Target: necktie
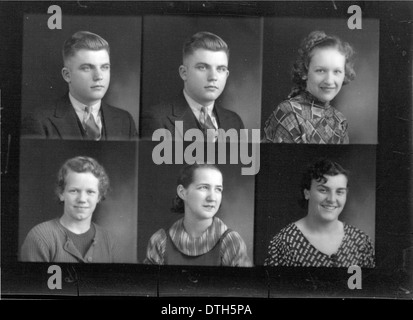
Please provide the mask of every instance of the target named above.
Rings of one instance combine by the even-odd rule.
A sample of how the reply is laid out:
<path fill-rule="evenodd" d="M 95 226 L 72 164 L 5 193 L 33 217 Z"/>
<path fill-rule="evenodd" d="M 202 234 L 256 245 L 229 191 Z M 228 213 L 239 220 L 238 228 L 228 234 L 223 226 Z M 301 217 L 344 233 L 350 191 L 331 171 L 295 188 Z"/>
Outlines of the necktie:
<path fill-rule="evenodd" d="M 84 126 L 88 140 L 99 140 L 101 136 L 100 130 L 95 121 L 92 113 L 89 106 L 85 106 Z"/>
<path fill-rule="evenodd" d="M 217 131 L 215 125 L 214 125 L 210 116 L 208 113 L 207 109 L 206 107 L 202 107 L 201 109 L 199 121 L 204 131 L 204 133 L 207 137 L 207 141 L 210 141 L 207 129 L 214 129 L 214 132 L 212 137 L 211 137 L 214 142 L 216 139 Z"/>

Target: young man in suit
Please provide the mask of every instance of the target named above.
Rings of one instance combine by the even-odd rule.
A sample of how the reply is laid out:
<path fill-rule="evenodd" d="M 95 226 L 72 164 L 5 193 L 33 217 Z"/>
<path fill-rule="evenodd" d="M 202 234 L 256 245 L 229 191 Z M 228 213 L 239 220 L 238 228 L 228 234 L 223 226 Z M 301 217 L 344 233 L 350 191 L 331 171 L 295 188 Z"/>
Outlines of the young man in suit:
<path fill-rule="evenodd" d="M 215 133 L 212 139 L 217 140 L 218 129 L 228 130 L 234 128 L 239 134 L 239 130 L 245 128 L 241 119 L 235 112 L 223 108 L 215 102 L 224 90 L 229 73 L 228 67 L 229 53 L 228 45 L 217 35 L 207 32 L 197 32 L 183 45 L 183 63 L 179 68 L 179 74 L 184 83 L 184 89 L 174 101 L 160 104 L 143 113 L 141 122 L 142 128 L 141 137 L 150 139 L 154 131 L 160 128 L 168 129 L 171 133 L 173 138 L 178 138 L 175 134 L 175 121 L 183 121 L 183 126 L 178 129 L 177 134 L 183 139 L 185 132 L 189 129 L 197 128 L 205 132 L 209 129 L 214 129 Z"/>
<path fill-rule="evenodd" d="M 62 70 L 63 79 L 68 83 L 69 92 L 50 107 L 34 112 L 23 119 L 22 128 L 22 136 L 29 138 L 60 139 L 95 140 L 129 140 L 136 137 L 136 127 L 133 119 L 129 112 L 109 105 L 102 101 L 110 82 L 110 50 L 108 42 L 98 35 L 87 31 L 79 31 L 66 40 L 63 47 L 63 60 L 64 66 Z"/>

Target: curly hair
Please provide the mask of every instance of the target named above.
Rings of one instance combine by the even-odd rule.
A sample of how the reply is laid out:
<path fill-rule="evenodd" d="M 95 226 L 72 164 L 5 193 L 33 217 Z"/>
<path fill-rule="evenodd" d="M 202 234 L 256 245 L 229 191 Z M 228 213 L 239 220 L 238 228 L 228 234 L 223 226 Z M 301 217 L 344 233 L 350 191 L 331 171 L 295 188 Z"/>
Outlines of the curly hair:
<path fill-rule="evenodd" d="M 222 174 L 221 170 L 217 166 L 213 164 L 206 164 L 208 163 L 201 164 L 195 163 L 191 165 L 186 165 L 181 169 L 180 174 L 177 181 L 177 186 L 182 185 L 185 189 L 192 183 L 194 178 L 194 174 L 197 169 L 211 169 L 216 170 Z M 173 205 L 170 211 L 177 213 L 184 213 L 185 205 L 184 207 L 184 202 L 177 193 L 173 201 Z"/>
<path fill-rule="evenodd" d="M 299 201 L 299 203 L 302 208 L 307 208 L 308 202 L 304 196 L 304 190 L 310 190 L 312 181 L 314 180 L 318 182 L 322 181 L 324 184 L 327 180 L 324 175 L 333 176 L 343 174 L 348 180 L 350 172 L 344 168 L 338 163 L 326 158 L 320 158 L 313 163 L 308 166 L 302 176 L 301 185 L 300 184 L 301 198 Z"/>
<path fill-rule="evenodd" d="M 352 46 L 347 42 L 345 42 L 336 36 L 332 35 L 328 35 L 322 31 L 313 31 L 305 38 L 304 38 L 298 51 L 298 57 L 293 66 L 292 71 L 292 79 L 294 86 L 290 95 L 293 96 L 306 89 L 306 84 L 307 82 L 306 77 L 308 73 L 310 63 L 314 53 L 314 50 L 318 48 L 336 48 L 345 58 L 345 75 L 343 85 L 347 84 L 354 79 L 356 74 L 354 68 L 354 58 L 355 52 Z"/>
<path fill-rule="evenodd" d="M 70 171 L 78 173 L 92 173 L 99 181 L 98 187 L 99 191 L 100 200 L 104 200 L 106 195 L 109 188 L 109 178 L 104 169 L 96 160 L 91 157 L 80 156 L 69 159 L 61 166 L 57 176 L 57 180 L 55 192 L 58 197 L 62 194 L 65 188 L 66 182 L 66 177 Z"/>

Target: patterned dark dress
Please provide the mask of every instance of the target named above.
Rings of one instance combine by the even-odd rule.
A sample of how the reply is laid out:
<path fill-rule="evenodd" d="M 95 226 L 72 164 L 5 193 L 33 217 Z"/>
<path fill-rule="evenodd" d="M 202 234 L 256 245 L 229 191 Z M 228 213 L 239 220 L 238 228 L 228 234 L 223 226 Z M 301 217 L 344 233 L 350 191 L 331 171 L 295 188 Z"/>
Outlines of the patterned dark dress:
<path fill-rule="evenodd" d="M 284 143 L 332 144 L 349 144 L 348 131 L 348 124 L 346 119 L 343 114 L 338 111 L 328 103 L 321 102 L 308 92 L 304 91 L 294 97 L 284 101 L 277 106 L 268 119 L 265 124 L 263 142 Z"/>
<path fill-rule="evenodd" d="M 365 233 L 351 225 L 344 224 L 344 237 L 336 254 L 328 255 L 319 251 L 307 240 L 303 234 L 295 224 L 291 223 L 280 231 L 272 240 L 269 246 L 268 255 L 265 261 L 264 265 L 273 266 L 313 267 L 348 267 L 354 265 L 361 267 L 372 268 L 375 266 L 374 248 L 370 239 Z"/>

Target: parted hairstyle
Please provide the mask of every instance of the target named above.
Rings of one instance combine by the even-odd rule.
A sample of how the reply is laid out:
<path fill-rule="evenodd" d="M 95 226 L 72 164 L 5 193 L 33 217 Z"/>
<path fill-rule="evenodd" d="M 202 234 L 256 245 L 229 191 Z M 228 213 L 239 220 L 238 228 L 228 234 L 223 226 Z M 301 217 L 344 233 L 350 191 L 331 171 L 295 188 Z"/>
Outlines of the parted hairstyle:
<path fill-rule="evenodd" d="M 311 186 L 312 180 L 325 183 L 327 180 L 324 176 L 326 175 L 331 176 L 335 176 L 341 174 L 345 175 L 348 181 L 350 172 L 345 169 L 338 163 L 326 158 L 320 158 L 313 163 L 308 166 L 302 176 L 301 184 L 300 188 L 301 194 L 301 198 L 299 202 L 300 206 L 307 209 L 308 203 L 304 196 L 304 190 L 310 190 Z"/>
<path fill-rule="evenodd" d="M 195 163 L 191 165 L 185 165 L 181 170 L 179 176 L 177 180 L 177 186 L 181 185 L 186 188 L 193 182 L 194 178 L 194 174 L 197 169 L 211 169 L 216 170 L 222 174 L 222 172 L 216 165 L 212 164 L 206 164 L 208 163 L 201 164 Z M 179 213 L 185 213 L 185 209 L 184 202 L 177 193 L 173 201 L 173 206 L 171 209 L 172 212 Z"/>
<path fill-rule="evenodd" d="M 193 54 L 194 51 L 198 49 L 203 49 L 217 52 L 218 51 L 224 51 L 229 59 L 229 48 L 226 42 L 222 38 L 212 33 L 203 31 L 197 33 L 193 35 L 184 43 L 183 48 L 183 60 L 187 56 Z"/>
<path fill-rule="evenodd" d="M 104 200 L 106 195 L 109 188 L 109 178 L 104 169 L 96 160 L 90 157 L 83 156 L 79 156 L 67 160 L 61 167 L 58 173 L 57 178 L 57 184 L 55 192 L 58 197 L 62 194 L 65 188 L 66 182 L 66 177 L 70 171 L 78 173 L 92 173 L 99 181 L 98 185 L 99 193 L 100 200 Z"/>
<path fill-rule="evenodd" d="M 354 79 L 356 74 L 354 68 L 354 56 L 355 52 L 352 46 L 347 42 L 342 41 L 340 38 L 334 35 L 328 35 L 323 31 L 313 31 L 305 38 L 304 38 L 298 51 L 298 57 L 293 66 L 292 71 L 292 80 L 295 85 L 290 96 L 293 96 L 306 89 L 307 77 L 310 62 L 313 56 L 315 49 L 326 48 L 336 48 L 345 58 L 345 75 L 343 85 L 347 84 Z"/>
<path fill-rule="evenodd" d="M 76 52 L 83 49 L 97 51 L 102 50 L 106 50 L 110 55 L 110 48 L 108 42 L 100 36 L 96 34 L 86 31 L 78 31 L 65 41 L 63 47 L 62 52 L 63 60 L 64 64 L 68 58 L 76 54 Z"/>

